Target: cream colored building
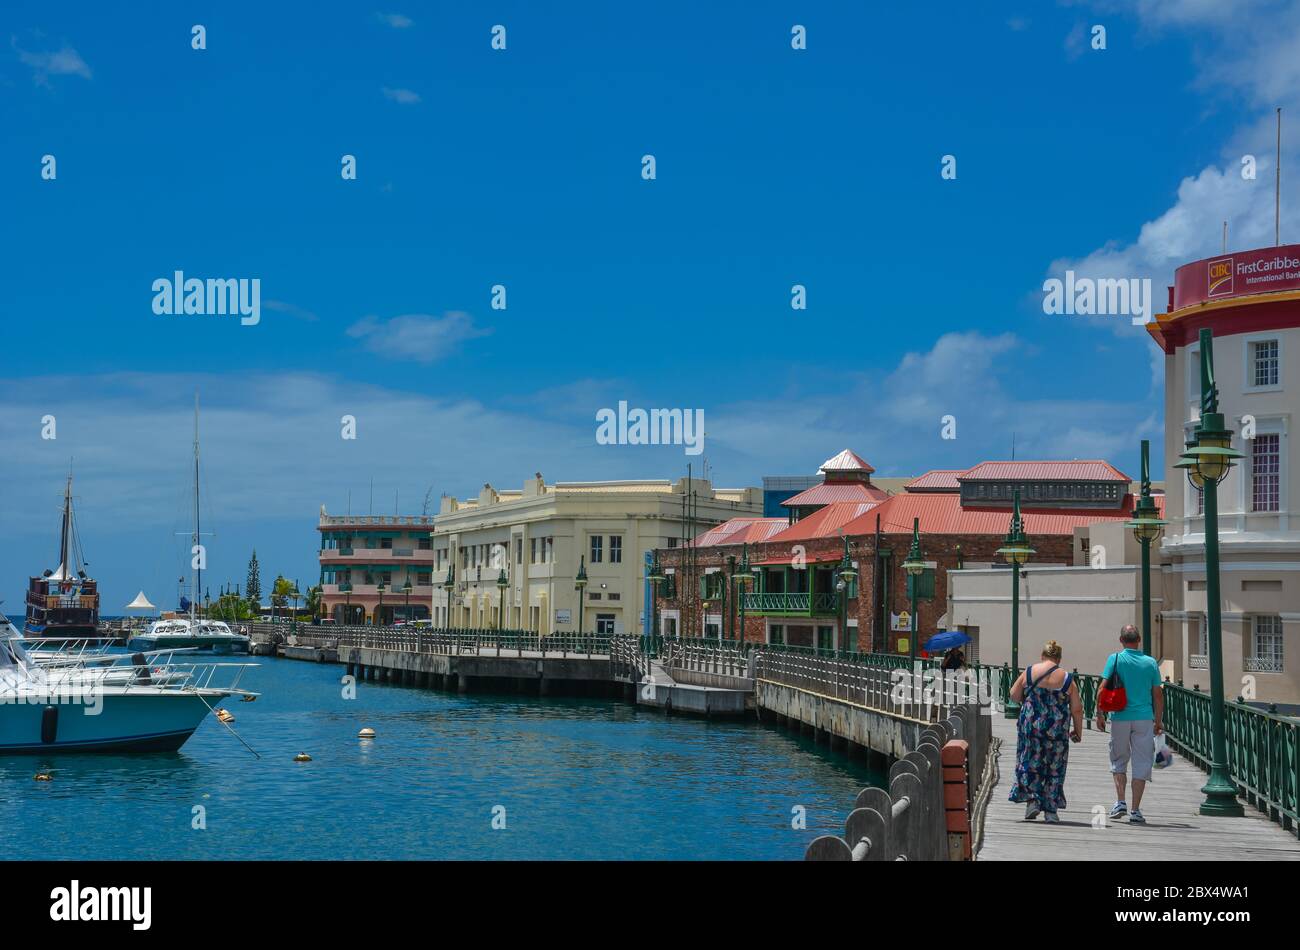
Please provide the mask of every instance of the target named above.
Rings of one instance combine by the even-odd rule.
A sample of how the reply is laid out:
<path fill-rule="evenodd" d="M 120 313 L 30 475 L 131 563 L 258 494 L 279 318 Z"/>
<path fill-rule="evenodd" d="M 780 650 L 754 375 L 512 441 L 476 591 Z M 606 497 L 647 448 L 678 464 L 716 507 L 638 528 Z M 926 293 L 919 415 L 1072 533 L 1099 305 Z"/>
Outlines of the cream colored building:
<path fill-rule="evenodd" d="M 1214 319 L 1214 370 L 1226 426 L 1234 430 L 1233 447 L 1245 454 L 1219 486 L 1220 575 L 1225 695 L 1267 702 L 1300 704 L 1300 512 L 1290 511 L 1300 500 L 1300 454 L 1290 432 L 1300 411 L 1300 293 L 1258 295 L 1234 300 Z M 1162 546 L 1166 603 L 1162 618 L 1177 677 L 1207 689 L 1205 529 L 1200 495 L 1176 469 L 1168 477 L 1167 531 Z M 1165 448 L 1166 463 L 1177 461 L 1199 418 L 1200 383 L 1199 348 L 1195 334 L 1177 334 L 1177 325 L 1191 314 L 1177 312 L 1160 316 L 1166 339 Z M 1288 325 L 1262 329 L 1259 324 L 1277 323 L 1278 306 L 1290 306 Z M 1253 317 L 1254 308 L 1271 306 L 1272 321 Z M 1206 307 L 1186 308 L 1199 316 Z"/>
<path fill-rule="evenodd" d="M 1056 640 L 1063 648 L 1062 666 L 1085 673 L 1100 674 L 1108 655 L 1119 649 L 1118 633 L 1125 624 L 1141 625 L 1141 570 L 1140 546 L 1123 522 L 1104 522 L 1074 528 L 1073 564 L 1031 563 L 1023 568 L 1020 588 L 1019 645 L 1018 667 L 1023 668 L 1039 660 L 1042 647 L 1048 640 Z M 966 654 L 974 662 L 998 665 L 1010 662 L 1011 579 L 1007 567 L 971 563 L 962 571 L 948 571 L 948 618 L 951 629 L 963 630 L 974 638 Z M 1166 645 L 1160 615 L 1163 605 L 1160 566 L 1154 556 L 1151 574 L 1153 633 L 1152 653 L 1158 659 L 1178 647 L 1178 629 Z M 1172 660 L 1161 665 L 1167 675 L 1175 673 Z"/>
<path fill-rule="evenodd" d="M 683 501 L 688 498 L 688 479 L 666 480 L 545 483 L 540 474 L 526 481 L 522 490 L 499 490 L 486 484 L 476 499 L 462 501 L 444 496 L 432 533 L 434 626 L 494 629 L 504 601 L 504 628 L 550 633 L 579 631 L 579 603 L 574 581 L 581 563 L 589 576 L 581 619 L 584 632 L 642 634 L 646 607 L 646 555 L 654 549 L 679 546 L 691 531 Z M 695 534 L 737 516 L 762 514 L 762 494 L 759 488 L 715 489 L 706 480 L 690 480 Z M 455 565 L 450 601 L 445 585 L 451 560 Z M 497 582 L 503 571 L 507 584 L 503 594 Z"/>

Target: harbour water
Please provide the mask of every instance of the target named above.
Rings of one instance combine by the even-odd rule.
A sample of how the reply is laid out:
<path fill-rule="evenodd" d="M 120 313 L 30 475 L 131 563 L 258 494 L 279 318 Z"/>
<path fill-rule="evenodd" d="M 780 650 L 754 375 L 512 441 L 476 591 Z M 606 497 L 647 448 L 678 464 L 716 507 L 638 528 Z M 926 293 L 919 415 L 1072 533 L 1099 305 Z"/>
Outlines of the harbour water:
<path fill-rule="evenodd" d="M 363 682 L 356 684 L 356 699 L 344 698 L 343 667 L 262 658 L 243 684 L 264 694 L 254 703 L 226 703 L 236 719 L 232 726 L 262 757 L 257 760 L 211 715 L 178 754 L 25 756 L 0 758 L 0 819 L 5 823 L 7 859 L 800 859 L 813 836 L 839 831 L 858 788 L 877 780 L 860 761 L 845 759 L 792 734 L 748 723 L 712 722 L 643 710 L 612 700 L 448 693 Z M 798 806 L 806 813 L 806 829 L 791 827 Z M 356 738 L 363 726 L 377 730 L 373 741 Z M 33 782 L 37 771 L 50 771 L 52 782 Z M 292 761 L 299 751 L 312 755 L 312 762 Z"/>

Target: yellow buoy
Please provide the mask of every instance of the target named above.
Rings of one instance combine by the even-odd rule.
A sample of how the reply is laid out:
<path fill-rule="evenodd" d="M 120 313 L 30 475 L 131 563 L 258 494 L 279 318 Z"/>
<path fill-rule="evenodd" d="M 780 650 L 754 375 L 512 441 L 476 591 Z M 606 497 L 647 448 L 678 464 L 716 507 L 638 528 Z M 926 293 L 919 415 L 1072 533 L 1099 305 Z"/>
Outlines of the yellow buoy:
<path fill-rule="evenodd" d="M 311 756 L 305 753 L 299 753 L 294 757 L 294 761 L 299 762 L 307 762 L 312 761 Z"/>
<path fill-rule="evenodd" d="M 40 782 L 47 782 L 52 781 L 52 775 L 47 772 L 41 772 L 34 775 L 34 780 Z"/>
<path fill-rule="evenodd" d="M 218 708 L 215 712 L 218 719 L 224 723 L 230 723 L 236 719 L 233 715 L 223 708 Z"/>
<path fill-rule="evenodd" d="M 358 734 L 358 738 L 366 738 L 368 739 L 376 737 L 376 731 L 372 728 L 367 727 L 360 730 Z"/>

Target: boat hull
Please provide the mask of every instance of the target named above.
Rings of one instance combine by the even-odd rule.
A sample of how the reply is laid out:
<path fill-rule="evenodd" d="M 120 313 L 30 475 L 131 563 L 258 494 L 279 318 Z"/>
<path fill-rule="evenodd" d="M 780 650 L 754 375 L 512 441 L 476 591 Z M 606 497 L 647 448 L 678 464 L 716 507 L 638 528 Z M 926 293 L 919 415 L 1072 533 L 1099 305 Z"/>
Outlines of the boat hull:
<path fill-rule="evenodd" d="M 224 638 L 216 639 L 198 635 L 194 636 L 184 635 L 152 636 L 145 634 L 131 637 L 127 642 L 127 649 L 134 652 L 153 652 L 174 649 L 199 650 L 220 655 L 244 655 L 250 653 L 250 641 L 246 638 L 228 639 Z"/>
<path fill-rule="evenodd" d="M 178 750 L 201 724 L 217 694 L 204 698 L 192 692 L 148 695 L 139 692 L 115 694 L 109 690 L 99 697 L 99 714 L 89 714 L 92 707 L 73 703 L 51 704 L 10 701 L 0 705 L 0 755 L 70 752 L 150 752 Z M 47 709 L 57 710 L 53 727 Z"/>

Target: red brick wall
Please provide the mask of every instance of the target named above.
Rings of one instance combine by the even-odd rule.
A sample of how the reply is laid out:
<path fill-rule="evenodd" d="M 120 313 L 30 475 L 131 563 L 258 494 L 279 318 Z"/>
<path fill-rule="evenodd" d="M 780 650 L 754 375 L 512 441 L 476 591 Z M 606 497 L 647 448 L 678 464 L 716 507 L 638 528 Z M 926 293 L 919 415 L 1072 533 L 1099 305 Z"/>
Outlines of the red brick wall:
<path fill-rule="evenodd" d="M 918 635 L 920 643 L 937 631 L 937 621 L 946 611 L 947 571 L 957 567 L 959 552 L 963 563 L 999 561 L 996 552 L 1004 540 L 1002 535 L 922 535 L 921 544 L 923 560 L 937 562 L 934 599 L 918 602 Z M 711 601 L 705 611 L 700 603 L 698 583 L 684 574 L 689 548 L 660 549 L 660 568 L 676 568 L 678 581 L 675 599 L 658 598 L 659 609 L 680 611 L 679 635 L 699 637 L 704 613 L 723 614 L 722 601 Z M 848 618 L 858 620 L 858 650 L 872 649 L 875 594 L 875 535 L 850 537 L 851 558 L 858 563 L 859 595 L 848 602 Z M 881 535 L 882 546 L 891 549 L 889 593 L 885 622 L 887 628 L 888 614 L 910 611 L 905 575 L 901 568 L 911 546 L 911 534 L 891 533 Z M 1038 562 L 1072 564 L 1072 536 L 1036 536 L 1031 540 Z M 779 620 L 745 613 L 745 640 L 763 643 L 768 618 L 776 622 L 811 625 L 838 624 L 838 617 L 786 618 Z M 699 549 L 695 554 L 697 573 L 717 566 L 727 570 L 727 556 L 734 556 L 738 563 L 742 553 L 740 544 Z M 809 565 L 840 559 L 844 542 L 839 538 L 803 542 L 804 556 Z M 753 544 L 747 549 L 751 563 L 789 558 L 794 554 L 789 545 Z M 897 652 L 899 640 L 908 634 L 876 631 L 874 640 L 891 652 Z M 733 599 L 729 597 L 726 608 L 736 617 Z M 689 616 L 692 629 L 684 628 Z"/>

